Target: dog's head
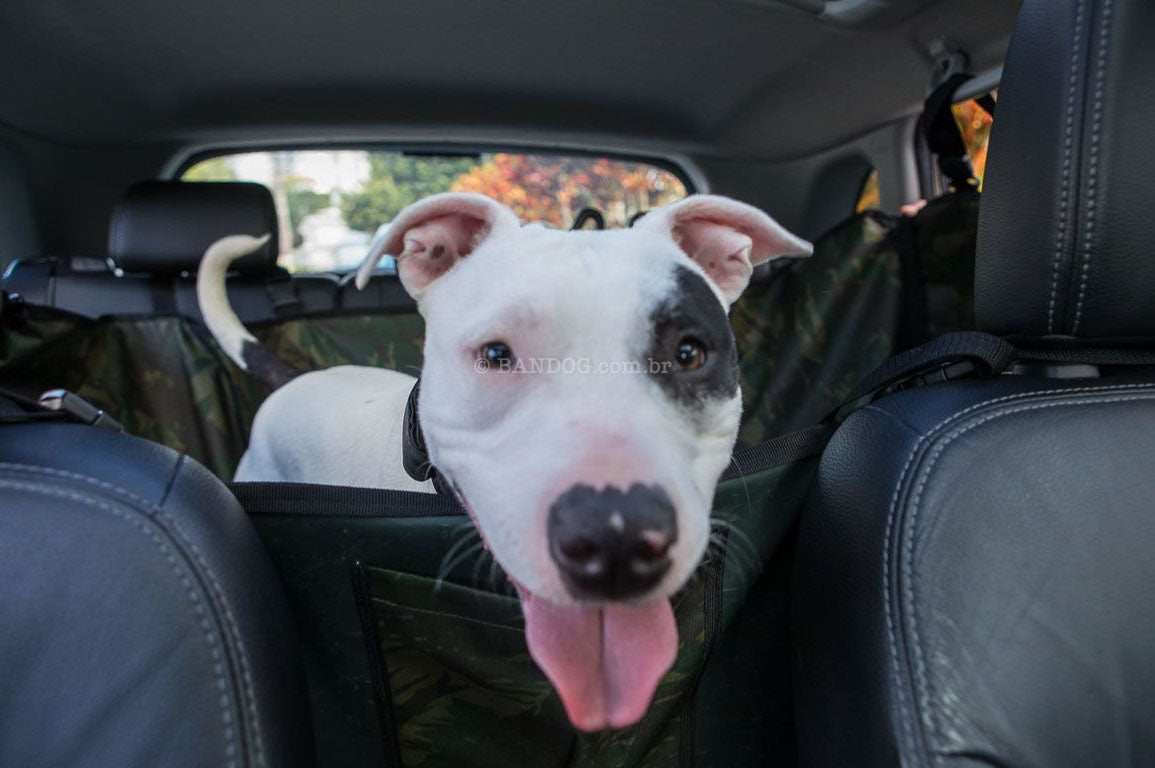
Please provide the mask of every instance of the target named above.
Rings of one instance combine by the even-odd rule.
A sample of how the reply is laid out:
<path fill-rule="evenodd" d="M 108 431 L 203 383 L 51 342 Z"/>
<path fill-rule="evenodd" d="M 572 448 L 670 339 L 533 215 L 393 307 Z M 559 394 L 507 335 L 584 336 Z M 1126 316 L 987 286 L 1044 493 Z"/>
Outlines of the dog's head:
<path fill-rule="evenodd" d="M 432 462 L 458 492 L 491 552 L 521 592 L 530 652 L 558 690 L 574 725 L 587 730 L 629 725 L 642 717 L 660 677 L 674 660 L 678 639 L 668 598 L 686 582 L 707 549 L 712 496 L 735 443 L 741 411 L 736 350 L 727 315 L 729 306 L 744 290 L 756 265 L 777 257 L 809 255 L 811 247 L 753 207 L 718 196 L 696 196 L 648 213 L 629 231 L 565 232 L 520 223 L 512 211 L 483 196 L 451 193 L 425 199 L 399 214 L 382 245 L 362 263 L 357 280 L 363 285 L 382 254 L 396 255 L 401 281 L 426 319 L 425 361 L 418 410 Z"/>

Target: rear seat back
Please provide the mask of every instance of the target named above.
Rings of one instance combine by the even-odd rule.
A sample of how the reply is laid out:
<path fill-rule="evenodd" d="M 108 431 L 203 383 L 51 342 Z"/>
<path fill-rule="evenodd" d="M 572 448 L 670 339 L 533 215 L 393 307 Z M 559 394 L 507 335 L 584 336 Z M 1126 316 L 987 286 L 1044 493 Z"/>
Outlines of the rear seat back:
<path fill-rule="evenodd" d="M 202 320 L 195 292 L 195 273 L 205 249 L 218 238 L 231 234 L 271 234 L 270 242 L 262 250 L 238 262 L 228 279 L 229 300 L 243 322 L 248 324 L 333 313 L 416 313 L 416 306 L 393 274 L 375 273 L 365 290 L 357 290 L 350 275 L 320 274 L 292 275 L 276 266 L 278 225 L 272 194 L 262 185 L 243 182 L 183 182 L 145 181 L 132 186 L 114 212 L 111 223 L 108 260 L 77 257 L 60 257 L 14 261 L 4 278 L 3 287 L 34 305 L 54 307 L 93 319 L 109 316 L 181 316 L 198 322 Z"/>
<path fill-rule="evenodd" d="M 5 276 L 3 286 L 9 292 L 21 296 L 26 302 L 39 306 L 57 307 L 74 313 L 93 318 L 108 314 L 149 315 L 153 310 L 153 299 L 149 289 L 147 279 L 140 276 L 126 276 L 122 279 L 116 279 L 111 267 L 98 259 L 65 256 L 17 260 L 11 264 Z"/>
<path fill-rule="evenodd" d="M 200 460 L 222 477 L 230 477 L 247 442 L 249 423 L 269 390 L 233 365 L 216 346 L 202 323 L 195 290 L 195 271 L 206 247 L 227 234 L 273 234 L 273 243 L 240 262 L 227 281 L 230 302 L 242 320 L 279 357 L 306 371 L 348 363 L 420 371 L 424 327 L 413 303 L 394 274 L 376 273 L 365 291 L 358 291 L 349 276 L 343 280 L 332 274 L 294 276 L 276 266 L 276 217 L 270 192 L 259 184 L 146 182 L 131 188 L 114 213 L 110 238 L 111 268 L 102 262 L 59 259 L 20 262 L 8 274 L 3 287 L 24 297 L 24 302 L 8 302 L 0 333 L 0 386 L 33 398 L 46 389 L 68 388 L 115 415 L 130 432 L 165 444 Z"/>
<path fill-rule="evenodd" d="M 0 384 L 33 397 L 49 387 L 76 387 L 139 434 L 183 450 L 227 477 L 243 451 L 252 417 L 267 391 L 226 361 L 201 324 L 193 274 L 205 247 L 225 234 L 275 232 L 276 219 L 270 192 L 254 184 L 150 182 L 134 186 L 116 212 L 111 246 L 123 274 L 86 271 L 73 263 L 66 270 L 31 261 L 17 275 L 49 287 L 36 294 L 8 281 L 32 305 L 47 304 L 100 320 L 72 318 L 67 342 L 48 345 L 50 317 L 11 331 L 9 354 L 0 347 Z M 917 338 L 973 325 L 973 257 L 977 195 L 968 192 L 932 202 L 912 220 L 872 213 L 856 215 L 817 241 L 816 255 L 754 282 L 730 312 L 738 347 L 744 404 L 740 444 L 751 444 L 812 423 L 843 400 L 867 372 Z M 344 364 L 379 366 L 418 374 L 422 358 L 424 324 L 395 275 L 378 272 L 361 292 L 350 275 L 290 276 L 275 266 L 273 245 L 243 261 L 228 282 L 230 300 L 240 317 L 276 356 L 305 371 Z M 164 371 L 173 390 L 151 401 L 141 393 L 141 382 L 157 380 L 157 371 Z M 178 337 L 181 344 L 152 348 L 149 339 Z"/>
<path fill-rule="evenodd" d="M 237 262 L 228 280 L 229 299 L 243 322 L 254 323 L 285 317 L 328 313 L 338 308 L 338 281 L 336 275 L 291 275 L 276 265 L 278 249 L 276 212 L 270 190 L 258 184 L 242 182 L 185 182 L 145 181 L 131 187 L 113 213 L 109 241 L 109 266 L 98 261 L 55 258 L 15 262 L 5 276 L 4 287 L 32 304 L 55 307 L 91 318 L 131 315 L 159 316 L 178 315 L 201 322 L 195 289 L 195 271 L 204 252 L 216 239 L 231 234 L 271 235 L 270 242 L 258 252 Z"/>
<path fill-rule="evenodd" d="M 339 281 L 338 306 L 340 310 L 351 313 L 364 312 L 384 312 L 396 314 L 415 314 L 417 310 L 415 301 L 408 295 L 395 274 L 373 274 L 364 289 L 358 289 L 355 283 L 356 272 L 343 276 Z"/>
<path fill-rule="evenodd" d="M 195 273 L 204 252 L 215 240 L 230 234 L 271 235 L 268 243 L 260 250 L 235 262 L 228 283 L 230 302 L 243 322 L 257 322 L 282 316 L 326 312 L 336 305 L 337 281 L 327 274 L 294 278 L 275 264 L 279 253 L 277 216 L 271 193 L 261 185 L 242 182 L 209 182 L 199 183 L 147 181 L 132 187 L 114 213 L 109 240 L 110 258 L 123 273 L 117 280 L 147 274 L 147 287 L 152 299 L 151 315 L 175 314 L 201 321 L 195 286 Z"/>

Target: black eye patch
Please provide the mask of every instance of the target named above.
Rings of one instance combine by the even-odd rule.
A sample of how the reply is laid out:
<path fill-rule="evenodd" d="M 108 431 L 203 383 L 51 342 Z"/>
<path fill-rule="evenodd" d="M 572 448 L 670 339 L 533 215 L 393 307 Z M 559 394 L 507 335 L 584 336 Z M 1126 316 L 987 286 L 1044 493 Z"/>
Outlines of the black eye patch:
<path fill-rule="evenodd" d="M 687 405 L 701 403 L 708 399 L 731 398 L 737 393 L 738 383 L 737 351 L 730 323 L 725 310 L 703 277 L 682 266 L 675 266 L 675 289 L 651 313 L 651 336 L 644 362 L 645 369 L 673 399 Z M 688 338 L 698 342 L 705 351 L 706 359 L 700 367 L 687 370 L 678 363 L 678 351 L 683 341 Z"/>

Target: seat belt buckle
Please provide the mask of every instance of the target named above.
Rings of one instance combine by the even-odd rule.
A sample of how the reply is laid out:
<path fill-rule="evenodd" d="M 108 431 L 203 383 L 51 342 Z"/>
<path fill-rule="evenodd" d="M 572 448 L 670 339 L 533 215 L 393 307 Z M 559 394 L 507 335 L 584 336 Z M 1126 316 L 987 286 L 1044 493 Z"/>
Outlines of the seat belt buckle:
<path fill-rule="evenodd" d="M 296 287 L 289 275 L 281 274 L 269 278 L 265 284 L 266 291 L 273 305 L 274 312 L 278 317 L 293 312 L 299 311 L 303 303 L 298 295 Z"/>
<path fill-rule="evenodd" d="M 982 372 L 980 367 L 973 359 L 966 358 L 944 363 L 925 369 L 914 371 L 905 377 L 888 385 L 866 393 L 859 397 L 844 403 L 824 418 L 823 422 L 840 424 L 853 412 L 888 394 L 964 378 L 969 378 Z"/>
<path fill-rule="evenodd" d="M 925 386 L 963 378 L 968 378 L 979 372 L 979 368 L 972 359 L 962 359 L 937 366 L 927 371 L 914 374 L 910 377 L 893 385 L 892 391 L 902 391 L 908 389 Z"/>
<path fill-rule="evenodd" d="M 65 389 L 52 389 L 41 394 L 39 398 L 39 404 L 46 409 L 63 413 L 76 421 L 88 425 L 117 432 L 124 432 L 124 426 L 104 411 L 78 395 Z"/>

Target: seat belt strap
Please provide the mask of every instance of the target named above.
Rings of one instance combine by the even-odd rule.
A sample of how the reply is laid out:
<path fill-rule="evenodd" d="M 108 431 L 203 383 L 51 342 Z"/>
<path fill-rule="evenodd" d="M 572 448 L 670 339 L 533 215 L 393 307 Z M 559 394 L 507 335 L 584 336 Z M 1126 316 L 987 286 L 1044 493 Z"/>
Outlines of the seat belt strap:
<path fill-rule="evenodd" d="M 842 404 L 825 418 L 824 422 L 840 423 L 852 412 L 885 394 L 907 388 L 963 378 L 996 376 L 1007 370 L 1017 361 L 1047 362 L 1112 366 L 1155 366 L 1155 350 L 1146 349 L 1112 348 L 1060 344 L 1016 346 L 1002 338 L 978 331 L 961 331 L 946 334 L 890 358 L 868 375 Z"/>
<path fill-rule="evenodd" d="M 0 424 L 14 424 L 41 421 L 63 421 L 68 420 L 67 414 L 55 411 L 46 410 L 37 403 L 13 392 L 5 390 L 0 390 Z"/>
<path fill-rule="evenodd" d="M 69 390 L 57 389 L 48 391 L 41 395 L 39 402 L 35 402 L 15 393 L 5 390 L 0 390 L 0 425 L 48 421 L 60 421 L 80 423 L 120 432 L 124 431 L 123 426 L 104 411 Z"/>
<path fill-rule="evenodd" d="M 784 434 L 760 443 L 739 448 L 734 451 L 731 464 L 722 477 L 722 481 L 800 460 L 820 455 L 838 427 L 849 414 L 888 392 L 904 388 L 977 375 L 995 375 L 1007 369 L 1018 356 L 1015 347 L 1000 338 L 980 332 L 963 331 L 943 335 L 888 359 L 864 379 L 845 401 L 816 425 Z"/>
<path fill-rule="evenodd" d="M 719 480 L 725 481 L 820 455 L 838 427 L 836 423 L 821 423 L 816 425 L 787 433 L 756 444 L 735 448 L 731 458 L 731 463 Z"/>
<path fill-rule="evenodd" d="M 1019 355 L 1015 347 L 999 337 L 976 331 L 962 331 L 945 334 L 890 358 L 864 379 L 844 402 L 823 420 L 839 423 L 850 413 L 889 391 L 977 375 L 982 376 L 997 375 L 1007 369 Z"/>

